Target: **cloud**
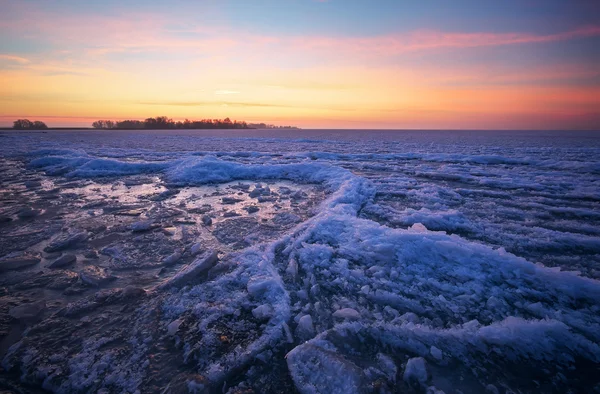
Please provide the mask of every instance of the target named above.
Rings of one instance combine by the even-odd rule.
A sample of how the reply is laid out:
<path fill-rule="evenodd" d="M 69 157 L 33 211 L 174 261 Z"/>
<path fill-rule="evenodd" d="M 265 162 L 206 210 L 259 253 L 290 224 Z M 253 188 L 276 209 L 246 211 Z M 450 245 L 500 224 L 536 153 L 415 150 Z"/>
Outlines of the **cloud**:
<path fill-rule="evenodd" d="M 156 102 L 148 101 L 143 101 L 136 104 L 155 106 L 173 106 L 192 107 L 199 106 L 197 107 L 210 106 L 224 106 L 240 108 L 283 108 L 306 109 L 325 109 L 333 111 L 354 111 L 354 108 L 334 108 L 315 105 L 316 106 L 304 105 L 293 105 L 277 104 L 253 102 L 242 102 L 220 101 L 160 101 Z"/>
<path fill-rule="evenodd" d="M 217 95 L 230 95 L 237 94 L 241 93 L 239 91 L 227 90 L 216 90 L 214 93 Z"/>
<path fill-rule="evenodd" d="M 30 63 L 30 60 L 23 57 L 5 54 L 0 54 L 0 61 L 4 60 L 5 61 L 21 64 L 26 64 Z"/>
<path fill-rule="evenodd" d="M 368 53 L 382 55 L 394 55 L 420 51 L 428 51 L 449 48 L 465 48 L 486 47 L 554 42 L 591 37 L 600 36 L 600 26 L 584 26 L 573 30 L 550 34 L 514 33 L 494 33 L 478 32 L 474 33 L 446 32 L 431 30 L 419 30 L 411 32 L 370 37 L 301 37 L 291 38 L 289 43 L 294 47 L 310 50 L 363 53 Z"/>
<path fill-rule="evenodd" d="M 214 56 L 254 56 L 259 59 L 277 56 L 284 58 L 296 54 L 300 56 L 324 56 L 328 58 L 347 54 L 386 57 L 413 52 L 452 49 L 500 46 L 555 42 L 600 36 L 600 25 L 581 26 L 571 30 L 545 34 L 522 32 L 491 33 L 487 32 L 450 32 L 431 29 L 372 36 L 267 35 L 224 25 L 199 24 L 192 19 L 176 20 L 166 14 L 135 12 L 127 12 L 118 17 L 109 18 L 97 14 L 81 15 L 44 11 L 22 2 L 10 4 L 12 8 L 18 9 L 17 17 L 26 16 L 30 23 L 24 24 L 17 18 L 0 20 L 0 32 L 7 36 L 24 36 L 50 43 L 57 50 L 64 50 L 65 43 L 82 56 L 103 56 L 113 53 L 136 53 L 145 52 L 198 54 Z M 18 62 L 28 59 L 2 55 L 6 59 Z"/>
<path fill-rule="evenodd" d="M 144 101 L 137 104 L 156 106 L 180 106 L 184 107 L 207 106 L 214 106 L 225 105 L 235 107 L 271 107 L 288 108 L 293 106 L 282 105 L 278 104 L 262 103 L 240 102 L 218 101 L 170 101 L 154 102 Z"/>

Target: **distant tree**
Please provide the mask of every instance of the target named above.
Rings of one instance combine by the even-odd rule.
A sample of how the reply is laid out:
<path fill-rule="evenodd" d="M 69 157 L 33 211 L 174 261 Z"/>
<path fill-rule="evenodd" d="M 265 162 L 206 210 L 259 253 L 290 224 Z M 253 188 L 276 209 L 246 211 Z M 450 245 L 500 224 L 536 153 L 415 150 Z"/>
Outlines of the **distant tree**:
<path fill-rule="evenodd" d="M 144 122 L 137 120 L 125 120 L 123 121 L 117 121 L 115 127 L 113 128 L 120 129 L 143 129 L 144 127 Z"/>
<path fill-rule="evenodd" d="M 171 129 L 176 127 L 176 123 L 172 119 L 165 116 L 161 116 L 154 118 L 148 118 L 144 120 L 144 128 L 149 129 Z"/>
<path fill-rule="evenodd" d="M 298 127 L 290 126 L 278 126 L 270 124 L 260 123 L 251 123 L 246 125 L 248 128 L 261 129 L 298 129 Z"/>
<path fill-rule="evenodd" d="M 27 119 L 20 119 L 15 121 L 14 120 L 13 127 L 15 129 L 31 129 L 34 123 Z"/>
<path fill-rule="evenodd" d="M 92 123 L 92 127 L 98 129 L 114 129 L 116 126 L 116 122 L 115 122 L 111 120 L 99 120 Z"/>
<path fill-rule="evenodd" d="M 16 129 L 46 129 L 48 128 L 46 124 L 44 122 L 40 121 L 33 121 L 33 122 L 27 119 L 20 119 L 13 122 L 13 128 Z"/>
<path fill-rule="evenodd" d="M 48 128 L 46 124 L 44 122 L 40 121 L 34 121 L 33 124 L 33 129 L 46 129 Z"/>
<path fill-rule="evenodd" d="M 176 121 L 165 116 L 147 118 L 142 121 L 138 120 L 125 120 L 121 121 L 99 120 L 92 123 L 92 127 L 99 129 L 243 129 L 256 128 L 261 125 L 263 128 L 276 127 L 271 125 L 259 124 L 257 125 L 249 124 L 244 121 L 231 120 L 230 118 L 220 119 L 214 119 L 192 120 L 186 119 L 183 121 Z"/>

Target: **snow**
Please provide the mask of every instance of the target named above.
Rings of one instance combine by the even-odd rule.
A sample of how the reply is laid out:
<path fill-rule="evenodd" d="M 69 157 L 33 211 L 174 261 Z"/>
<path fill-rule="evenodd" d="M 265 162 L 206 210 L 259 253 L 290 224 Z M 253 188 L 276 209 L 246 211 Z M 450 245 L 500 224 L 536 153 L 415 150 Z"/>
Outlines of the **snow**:
<path fill-rule="evenodd" d="M 439 144 L 411 140 L 364 143 L 343 138 L 233 138 L 159 135 L 153 138 L 117 134 L 115 141 L 101 145 L 72 142 L 66 150 L 58 142 L 9 136 L 4 155 L 25 159 L 30 169 L 61 182 L 114 180 L 129 177 L 156 177 L 157 196 L 148 207 L 129 206 L 138 216 L 115 219 L 110 230 L 118 236 L 139 237 L 140 244 L 151 238 L 157 242 L 156 270 L 138 280 L 149 283 L 129 310 L 109 296 L 83 300 L 77 312 L 90 314 L 89 320 L 107 328 L 127 322 L 118 335 L 132 349 L 112 348 L 107 335 L 81 323 L 81 349 L 55 348 L 51 333 L 31 332 L 8 352 L 3 361 L 4 368 L 18 370 L 24 381 L 35 385 L 43 382 L 54 391 L 140 391 L 156 367 L 154 353 L 182 360 L 189 370 L 164 373 L 166 383 L 191 391 L 217 391 L 278 386 L 304 393 L 359 392 L 378 384 L 385 391 L 418 389 L 429 392 L 494 392 L 490 387 L 503 387 L 518 391 L 536 391 L 535 379 L 555 391 L 580 390 L 591 382 L 577 373 L 600 362 L 600 204 L 598 183 L 600 147 L 566 141 L 554 145 L 540 140 L 533 147 L 510 141 L 466 144 L 439 135 Z M 115 286 L 129 273 L 120 270 L 118 279 L 102 265 L 107 259 L 120 268 L 126 267 L 127 248 L 107 244 L 99 260 L 79 271 L 81 281 L 92 286 Z M 107 239 L 73 228 L 65 221 L 65 231 L 49 239 L 46 253 L 104 243 Z M 307 216 L 286 209 L 315 199 L 313 190 L 322 190 L 324 197 Z M 168 218 L 178 209 L 187 215 L 192 201 L 199 214 L 186 226 Z M 49 358 L 49 353 L 65 352 L 64 357 Z M 17 210 L 0 212 L 16 219 Z M 170 236 L 152 228 L 170 229 Z M 227 186 L 236 194 L 222 194 Z M 204 192 L 185 195 L 191 189 Z M 42 368 L 63 373 L 40 372 Z M 135 178 L 125 187 L 135 187 Z"/>

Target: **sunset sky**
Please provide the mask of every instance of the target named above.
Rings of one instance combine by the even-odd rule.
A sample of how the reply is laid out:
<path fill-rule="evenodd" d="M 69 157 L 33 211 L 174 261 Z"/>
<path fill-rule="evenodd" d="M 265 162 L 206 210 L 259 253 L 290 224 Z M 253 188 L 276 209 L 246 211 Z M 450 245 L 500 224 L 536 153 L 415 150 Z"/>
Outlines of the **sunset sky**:
<path fill-rule="evenodd" d="M 164 114 L 175 119 L 225 118 L 293 125 L 307 128 L 600 129 L 600 0 L 407 1 L 391 0 L 317 0 L 93 1 L 32 1 L 0 0 L 0 126 L 11 126 L 13 120 L 23 117 L 44 121 L 50 126 L 90 126 L 95 119 L 141 119 Z"/>

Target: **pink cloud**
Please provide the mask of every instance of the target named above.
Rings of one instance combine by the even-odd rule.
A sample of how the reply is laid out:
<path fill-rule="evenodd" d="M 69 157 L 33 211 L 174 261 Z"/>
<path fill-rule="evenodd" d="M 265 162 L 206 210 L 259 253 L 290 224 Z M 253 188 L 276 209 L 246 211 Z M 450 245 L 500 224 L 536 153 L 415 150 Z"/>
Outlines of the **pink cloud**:
<path fill-rule="evenodd" d="M 364 38 L 358 37 L 345 38 L 325 37 L 298 37 L 290 39 L 294 46 L 306 49 L 321 50 L 328 50 L 385 54 L 392 55 L 418 51 L 448 48 L 466 48 L 553 42 L 589 37 L 600 36 L 600 26 L 585 26 L 569 31 L 543 35 L 527 33 L 450 33 L 431 30 L 423 30 L 406 33 Z M 287 39 L 281 38 L 282 42 Z"/>
<path fill-rule="evenodd" d="M 27 59 L 23 57 L 5 54 L 0 54 L 0 61 L 3 60 L 16 63 L 23 64 L 27 64 L 31 62 Z"/>
<path fill-rule="evenodd" d="M 539 34 L 518 32 L 500 33 L 475 32 L 470 33 L 423 30 L 368 37 L 298 36 L 274 36 L 242 31 L 227 26 L 176 20 L 166 15 L 140 12 L 123 14 L 119 17 L 108 18 L 100 15 L 67 15 L 43 11 L 25 2 L 11 3 L 10 8 L 19 15 L 25 15 L 30 23 L 24 24 L 17 18 L 0 18 L 0 32 L 37 39 L 51 41 L 55 46 L 82 47 L 90 55 L 101 55 L 114 52 L 166 51 L 172 52 L 182 50 L 221 54 L 236 51 L 266 53 L 270 55 L 278 53 L 301 52 L 307 55 L 335 55 L 341 53 L 382 57 L 422 51 L 513 45 L 554 42 L 590 37 L 600 36 L 600 26 L 582 26 L 572 30 L 547 34 Z M 186 26 L 180 30 L 172 26 Z M 178 33 L 195 33 L 188 36 Z"/>

